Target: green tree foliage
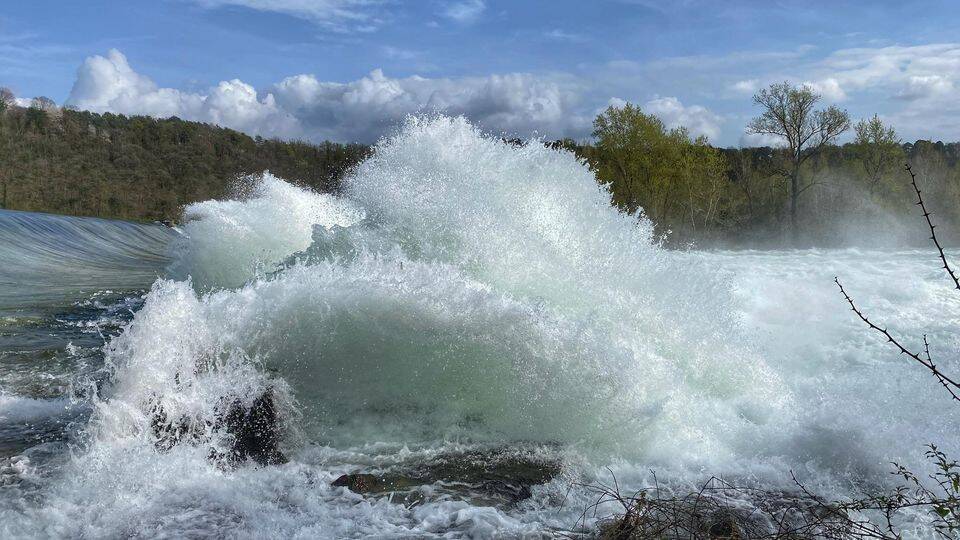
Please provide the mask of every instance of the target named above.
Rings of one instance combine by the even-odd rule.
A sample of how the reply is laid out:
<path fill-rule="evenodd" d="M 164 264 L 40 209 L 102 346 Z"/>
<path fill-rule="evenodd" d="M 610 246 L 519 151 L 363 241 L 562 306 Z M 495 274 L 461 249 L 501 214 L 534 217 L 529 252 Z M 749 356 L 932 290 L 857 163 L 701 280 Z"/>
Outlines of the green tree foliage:
<path fill-rule="evenodd" d="M 281 177 L 320 191 L 337 191 L 342 174 L 368 154 L 367 146 L 329 143 L 315 144 L 256 139 L 232 130 L 173 118 L 161 120 L 147 117 L 130 117 L 60 109 L 50 100 L 35 100 L 30 108 L 10 107 L 0 113 L 0 204 L 3 208 L 131 219 L 177 219 L 183 205 L 200 200 L 229 196 L 237 176 L 269 170 Z"/>
<path fill-rule="evenodd" d="M 595 146 L 588 154 L 588 159 L 600 182 L 608 186 L 614 205 L 631 214 L 642 210 L 662 231 L 670 230 L 680 238 L 727 227 L 734 221 L 742 201 L 739 191 L 735 189 L 726 173 L 726 164 L 720 152 L 709 145 L 705 137 L 691 138 L 684 128 L 667 129 L 658 117 L 643 113 L 638 106 L 627 104 L 621 107 L 611 106 L 594 121 Z"/>
<path fill-rule="evenodd" d="M 854 127 L 856 136 L 853 144 L 855 148 L 856 155 L 862 166 L 872 194 L 884 189 L 896 189 L 896 183 L 893 179 L 895 174 L 901 170 L 905 160 L 905 156 L 901 142 L 894 128 L 884 124 L 876 114 L 870 120 L 860 120 Z"/>

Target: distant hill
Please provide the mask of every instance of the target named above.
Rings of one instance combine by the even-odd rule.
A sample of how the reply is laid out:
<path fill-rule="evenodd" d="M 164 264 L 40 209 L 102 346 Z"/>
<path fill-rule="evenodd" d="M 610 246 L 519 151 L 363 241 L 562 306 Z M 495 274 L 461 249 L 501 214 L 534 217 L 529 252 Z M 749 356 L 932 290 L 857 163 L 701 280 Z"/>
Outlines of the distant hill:
<path fill-rule="evenodd" d="M 196 201 L 227 196 L 237 176 L 268 170 L 285 179 L 325 192 L 337 191 L 342 174 L 365 157 L 370 149 L 366 146 L 331 143 L 312 144 L 254 138 L 240 132 L 211 125 L 172 118 L 130 117 L 108 113 L 102 114 L 58 108 L 51 103 L 44 106 L 23 107 L 0 103 L 0 208 L 140 220 L 177 219 L 183 205 Z"/>

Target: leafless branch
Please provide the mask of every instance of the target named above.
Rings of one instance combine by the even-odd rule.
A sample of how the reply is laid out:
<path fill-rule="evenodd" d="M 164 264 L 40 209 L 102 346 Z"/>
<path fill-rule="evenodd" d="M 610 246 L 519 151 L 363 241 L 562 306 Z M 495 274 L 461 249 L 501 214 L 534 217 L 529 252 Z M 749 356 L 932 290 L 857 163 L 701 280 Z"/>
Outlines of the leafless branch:
<path fill-rule="evenodd" d="M 917 204 L 921 209 L 931 234 L 930 238 L 933 242 L 937 249 L 944 269 L 947 273 L 954 283 L 956 289 L 960 291 L 960 280 L 949 264 L 946 258 L 944 249 L 938 239 L 935 230 L 936 226 L 932 222 L 931 217 L 931 213 L 926 207 L 916 180 L 916 176 L 909 163 L 905 167 L 911 177 L 911 183 L 917 197 Z"/>
<path fill-rule="evenodd" d="M 929 356 L 929 346 L 927 342 L 926 336 L 924 336 L 924 347 L 926 357 L 907 349 L 885 329 L 872 322 L 856 305 L 844 288 L 838 278 L 835 277 L 835 282 L 854 313 L 865 323 L 872 329 L 880 333 L 903 354 L 905 354 L 928 369 L 938 380 L 941 384 L 950 394 L 954 400 L 959 401 L 960 384 L 941 372 Z"/>

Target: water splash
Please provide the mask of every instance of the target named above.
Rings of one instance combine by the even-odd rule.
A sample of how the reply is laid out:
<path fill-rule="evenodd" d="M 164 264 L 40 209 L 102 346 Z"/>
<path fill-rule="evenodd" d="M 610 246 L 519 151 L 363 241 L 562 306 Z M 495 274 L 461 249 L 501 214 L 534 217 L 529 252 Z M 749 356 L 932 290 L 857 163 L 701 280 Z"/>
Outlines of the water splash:
<path fill-rule="evenodd" d="M 67 532 L 78 522 L 85 535 L 127 536 L 139 530 L 284 536 L 444 535 L 487 536 L 573 528 L 589 494 L 574 491 L 561 509 L 570 479 L 592 478 L 609 465 L 626 486 L 641 486 L 653 467 L 679 490 L 715 473 L 785 487 L 793 469 L 832 496 L 856 484 L 886 482 L 883 464 L 892 459 L 918 463 L 909 441 L 928 436 L 954 446 L 957 439 L 928 420 L 943 403 L 921 391 L 926 385 L 846 318 L 840 297 L 831 303 L 830 277 L 844 267 L 869 284 L 883 284 L 922 268 L 919 287 L 904 295 L 901 284 L 875 290 L 908 333 L 925 327 L 930 319 L 909 298 L 936 299 L 941 322 L 932 335 L 948 346 L 960 323 L 960 304 L 943 301 L 934 266 L 912 254 L 842 252 L 690 253 L 662 250 L 647 221 L 616 212 L 588 169 L 571 155 L 533 143 L 518 148 L 483 135 L 462 118 L 412 118 L 347 179 L 342 198 L 313 194 L 266 175 L 240 200 L 202 203 L 188 208 L 187 243 L 171 279 L 156 282 L 134 319 L 106 350 L 112 380 L 88 425 L 89 443 L 45 494 L 44 506 L 27 508 L 6 526 L 11 535 L 44 523 L 48 530 Z M 342 472 L 395 469 L 405 463 L 475 447 L 529 449 L 564 461 L 564 476 L 538 489 L 519 507 L 494 509 L 436 495 L 436 486 L 424 488 L 424 502 L 412 508 L 383 499 L 367 499 L 329 485 Z M 223 471 L 209 462 L 209 445 L 180 445 L 160 454 L 151 431 L 151 410 L 159 402 L 170 415 L 210 421 L 224 395 L 251 399 L 267 388 L 277 389 L 287 423 L 285 447 L 293 462 L 284 466 Z M 91 517 L 79 509 L 92 493 L 103 511 Z M 870 428 L 883 423 L 895 434 Z M 887 406 L 906 398 L 904 409 Z"/>

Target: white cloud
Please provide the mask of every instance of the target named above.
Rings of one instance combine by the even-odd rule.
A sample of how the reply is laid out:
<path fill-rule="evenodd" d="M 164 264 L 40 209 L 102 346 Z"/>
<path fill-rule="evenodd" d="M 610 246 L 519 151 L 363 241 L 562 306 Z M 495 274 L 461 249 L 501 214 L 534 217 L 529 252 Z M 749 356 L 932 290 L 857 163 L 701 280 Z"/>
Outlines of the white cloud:
<path fill-rule="evenodd" d="M 960 44 L 953 43 L 916 46 L 895 46 L 876 48 L 855 48 L 836 51 L 819 63 L 817 69 L 836 79 L 844 87 L 862 89 L 877 87 L 902 87 L 910 82 L 913 77 L 919 76 L 942 75 L 952 77 L 960 77 Z"/>
<path fill-rule="evenodd" d="M 775 135 L 744 132 L 739 139 L 738 143 L 740 147 L 782 147 L 786 145 L 786 140 L 782 137 Z"/>
<path fill-rule="evenodd" d="M 308 20 L 328 27 L 335 30 L 373 31 L 377 27 L 380 21 L 374 9 L 384 4 L 386 0 L 191 0 L 196 4 L 208 8 L 217 8 L 227 6 L 240 6 L 260 11 L 281 13 Z"/>
<path fill-rule="evenodd" d="M 367 76 L 349 83 L 322 82 L 311 75 L 299 75 L 285 79 L 272 88 L 279 105 L 299 118 L 312 139 L 372 140 L 408 114 L 439 111 L 449 114 L 464 115 L 485 128 L 526 137 L 536 131 L 548 137 L 581 136 L 589 129 L 590 119 L 576 114 L 577 94 L 560 83 L 525 74 L 492 75 L 485 77 L 452 79 L 413 77 L 398 79 L 388 77 L 380 70 L 375 70 Z"/>
<path fill-rule="evenodd" d="M 216 124 L 263 136 L 302 137 L 317 141 L 324 140 L 371 142 L 409 114 L 436 112 L 466 116 L 487 130 L 525 137 L 538 133 L 546 137 L 582 136 L 589 132 L 591 117 L 578 113 L 578 92 L 571 82 L 525 74 L 510 74 L 456 79 L 419 77 L 391 78 L 378 69 L 360 79 L 346 83 L 322 81 L 311 75 L 294 75 L 259 93 L 251 86 L 237 79 L 225 81 L 203 94 L 159 87 L 149 78 L 133 70 L 124 55 L 112 49 L 107 55 L 89 57 L 81 67 L 67 103 L 81 109 L 163 117 L 173 116 Z"/>
<path fill-rule="evenodd" d="M 606 106 L 597 111 L 597 114 L 601 113 L 607 107 L 615 107 L 619 108 L 623 107 L 629 103 L 628 101 L 622 98 L 616 97 L 611 97 L 608 101 Z"/>
<path fill-rule="evenodd" d="M 697 105 L 685 106 L 675 97 L 661 97 L 649 101 L 641 107 L 645 112 L 655 115 L 661 119 L 667 127 L 673 128 L 682 126 L 687 128 L 691 135 L 696 136 L 704 135 L 713 140 L 719 136 L 722 118 L 705 107 Z"/>
<path fill-rule="evenodd" d="M 480 17 L 486 8 L 485 0 L 461 0 L 448 3 L 442 11 L 442 15 L 457 22 L 465 24 L 473 22 Z"/>
<path fill-rule="evenodd" d="M 954 78 L 942 75 L 911 75 L 896 97 L 908 100 L 917 100 L 939 96 L 948 96 L 956 91 L 956 87 Z"/>
<path fill-rule="evenodd" d="M 846 99 L 847 95 L 836 78 L 830 77 L 816 81 L 807 81 L 802 84 L 809 87 L 815 92 L 819 94 L 826 100 L 830 102 L 838 102 Z"/>
<path fill-rule="evenodd" d="M 731 85 L 730 88 L 736 92 L 744 94 L 752 95 L 759 89 L 760 83 L 758 79 L 748 79 L 739 81 Z"/>
<path fill-rule="evenodd" d="M 875 98 L 893 98 L 887 103 L 896 103 L 896 109 L 883 111 L 894 126 L 908 137 L 941 138 L 960 139 L 960 125 L 955 120 L 960 114 L 960 43 L 940 43 L 915 46 L 892 46 L 873 48 L 855 48 L 836 51 L 812 67 L 812 71 L 819 75 L 818 80 L 833 79 L 846 94 L 860 93 L 859 98 L 883 106 L 884 102 Z"/>
<path fill-rule="evenodd" d="M 551 40 L 572 42 L 573 43 L 579 43 L 587 41 L 586 37 L 580 34 L 569 32 L 559 29 L 554 29 L 543 33 L 544 37 Z"/>
<path fill-rule="evenodd" d="M 177 116 L 186 119 L 208 122 L 260 135 L 283 137 L 297 137 L 301 131 L 297 120 L 276 106 L 272 94 L 259 99 L 254 88 L 238 79 L 222 82 L 206 94 L 190 93 L 168 88 L 159 88 L 151 79 L 134 71 L 123 54 L 113 49 L 106 56 L 90 56 L 79 69 L 67 103 L 80 109 L 102 112 L 147 115 L 161 117 Z"/>

